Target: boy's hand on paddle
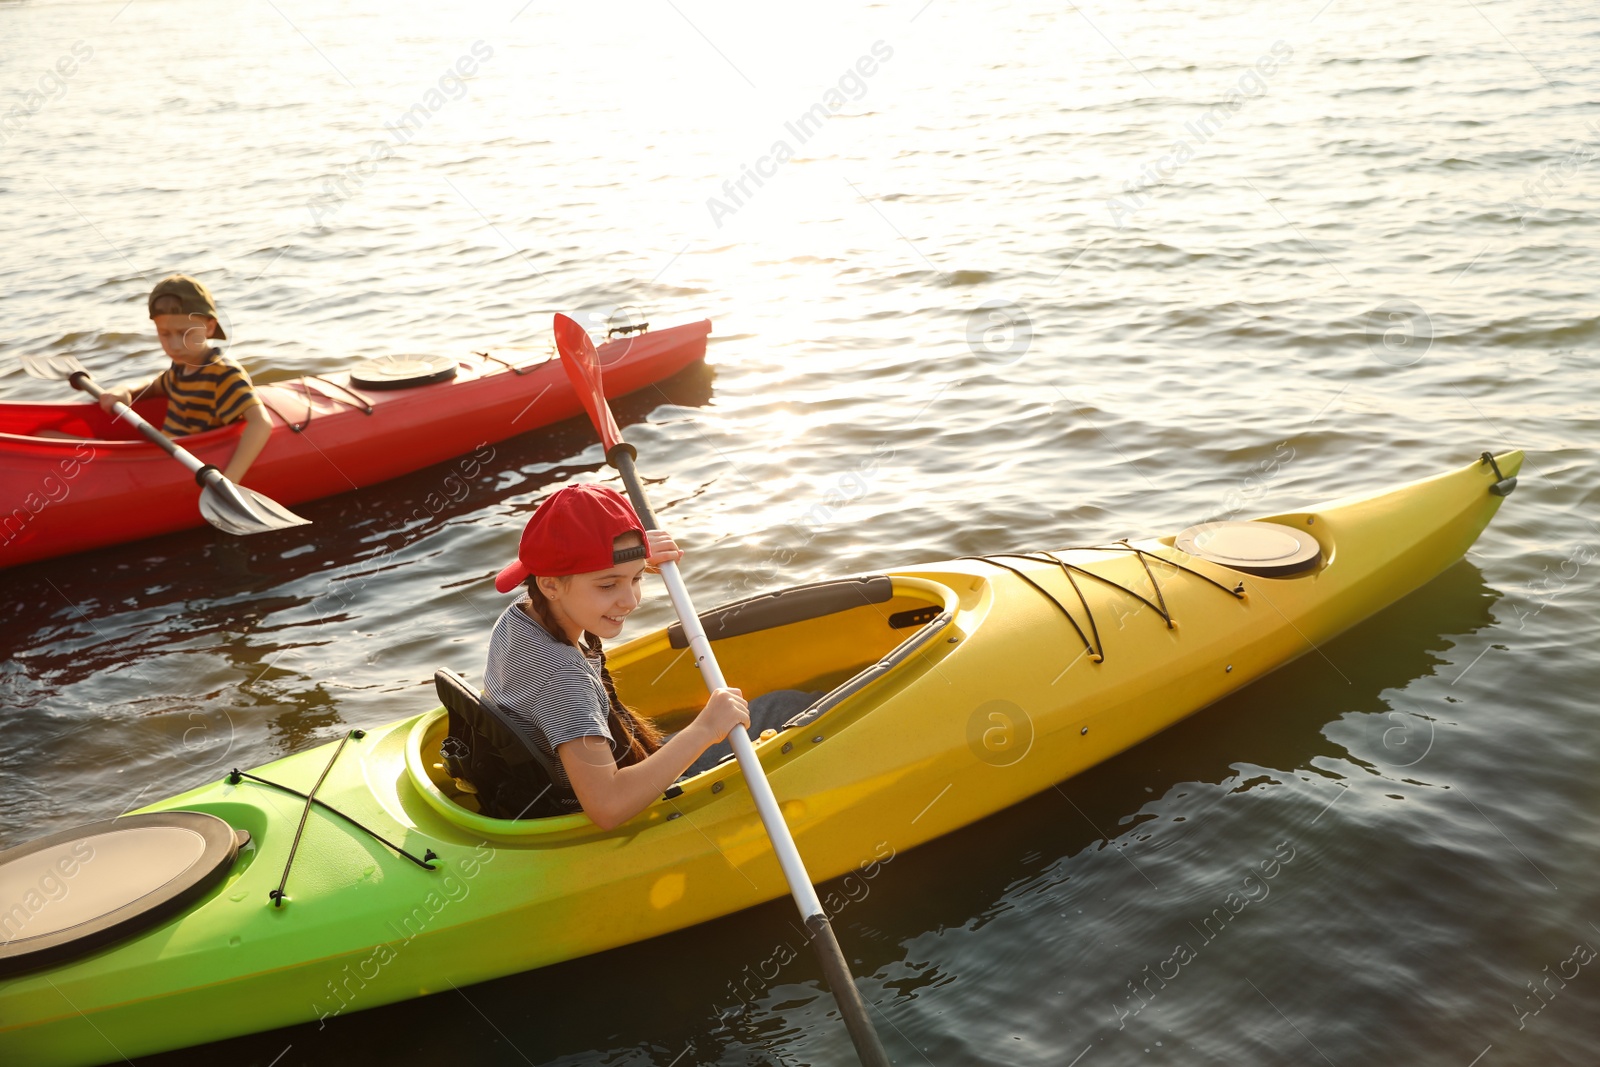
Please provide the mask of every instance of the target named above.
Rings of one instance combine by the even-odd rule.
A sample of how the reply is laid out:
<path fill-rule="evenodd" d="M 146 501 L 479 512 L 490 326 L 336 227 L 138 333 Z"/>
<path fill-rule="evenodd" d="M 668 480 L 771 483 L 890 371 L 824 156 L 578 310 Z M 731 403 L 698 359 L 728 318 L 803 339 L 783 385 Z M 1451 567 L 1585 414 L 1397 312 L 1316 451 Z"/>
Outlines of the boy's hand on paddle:
<path fill-rule="evenodd" d="M 647 567 L 653 571 L 663 563 L 679 561 L 683 556 L 682 550 L 678 548 L 671 536 L 664 530 L 646 531 L 647 562 Z"/>
<path fill-rule="evenodd" d="M 133 398 L 131 390 L 126 388 L 103 389 L 102 395 L 98 398 L 98 405 L 107 413 L 111 413 L 113 403 L 119 402 L 131 406 Z"/>

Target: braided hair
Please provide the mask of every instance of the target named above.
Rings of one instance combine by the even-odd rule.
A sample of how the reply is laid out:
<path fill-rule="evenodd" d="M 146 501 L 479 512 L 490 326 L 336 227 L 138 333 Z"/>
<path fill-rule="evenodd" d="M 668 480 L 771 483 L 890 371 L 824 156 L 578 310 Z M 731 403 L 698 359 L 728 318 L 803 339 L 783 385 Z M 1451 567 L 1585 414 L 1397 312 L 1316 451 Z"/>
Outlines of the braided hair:
<path fill-rule="evenodd" d="M 626 766 L 640 762 L 662 745 L 662 735 L 657 727 L 621 702 L 608 669 L 601 639 L 593 633 L 585 631 L 580 649 L 589 659 L 598 661 L 600 677 L 609 701 L 608 725 L 613 735 L 612 750 L 618 766 Z M 526 581 L 527 596 L 521 605 L 557 642 L 573 644 L 555 616 L 553 606 L 538 587 L 536 577 L 530 576 Z"/>

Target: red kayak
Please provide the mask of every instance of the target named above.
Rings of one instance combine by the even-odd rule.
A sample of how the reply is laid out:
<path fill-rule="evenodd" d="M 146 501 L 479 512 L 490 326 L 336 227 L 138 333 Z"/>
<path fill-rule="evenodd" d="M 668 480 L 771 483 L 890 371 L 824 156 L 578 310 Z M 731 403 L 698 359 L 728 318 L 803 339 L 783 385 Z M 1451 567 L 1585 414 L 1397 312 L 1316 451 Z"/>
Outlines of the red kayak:
<path fill-rule="evenodd" d="M 251 489 L 288 505 L 374 484 L 581 413 L 582 407 L 556 355 L 492 349 L 455 362 L 434 360 L 421 378 L 390 377 L 366 372 L 314 375 L 256 387 L 272 421 L 272 437 L 243 480 Z M 189 471 L 91 402 L 0 403 L 0 568 L 203 525 L 198 486 Z M 607 395 L 620 396 L 661 380 L 704 357 L 711 322 L 704 320 L 610 342 L 599 347 Z M 244 426 L 240 422 L 181 439 L 181 445 L 205 462 L 225 468 Z M 153 398 L 133 405 L 141 417 L 159 427 L 165 416 L 166 398 Z M 36 436 L 47 429 L 77 435 L 78 441 Z"/>

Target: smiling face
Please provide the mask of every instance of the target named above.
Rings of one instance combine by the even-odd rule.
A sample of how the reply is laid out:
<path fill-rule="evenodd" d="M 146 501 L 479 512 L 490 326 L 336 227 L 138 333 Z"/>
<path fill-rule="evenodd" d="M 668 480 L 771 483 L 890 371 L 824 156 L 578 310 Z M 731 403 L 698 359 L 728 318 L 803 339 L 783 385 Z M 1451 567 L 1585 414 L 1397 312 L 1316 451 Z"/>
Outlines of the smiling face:
<path fill-rule="evenodd" d="M 159 314 L 152 317 L 162 349 L 170 359 L 186 366 L 199 366 L 205 362 L 211 347 L 209 340 L 217 325 L 217 320 L 205 315 L 175 314 Z"/>
<path fill-rule="evenodd" d="M 557 578 L 537 577 L 538 586 L 550 603 L 556 618 L 575 644 L 586 630 L 603 639 L 612 639 L 620 634 L 626 617 L 637 608 L 641 600 L 642 578 L 646 565 L 643 559 L 617 564 L 602 570 Z M 638 533 L 630 532 L 619 536 L 614 543 L 614 548 L 634 547 L 644 543 Z"/>

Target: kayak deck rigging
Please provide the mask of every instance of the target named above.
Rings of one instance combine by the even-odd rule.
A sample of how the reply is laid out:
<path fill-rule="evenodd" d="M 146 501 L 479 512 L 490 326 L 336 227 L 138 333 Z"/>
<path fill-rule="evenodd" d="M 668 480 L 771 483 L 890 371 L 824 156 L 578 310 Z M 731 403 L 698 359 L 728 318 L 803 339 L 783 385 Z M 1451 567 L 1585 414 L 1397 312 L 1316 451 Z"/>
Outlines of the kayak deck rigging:
<path fill-rule="evenodd" d="M 235 768 L 223 779 L 228 785 L 235 786 L 246 780 L 281 790 L 306 801 L 290 850 L 279 886 L 268 895 L 276 907 L 286 898 L 285 888 L 311 808 L 315 805 L 344 820 L 373 839 L 386 846 L 398 855 L 427 870 L 438 869 L 431 861 L 439 857 L 430 849 L 425 850 L 423 857 L 419 858 L 351 816 L 316 796 L 318 790 L 349 739 L 361 740 L 366 736 L 363 730 L 351 730 L 339 743 L 317 783 L 308 794 L 282 784 Z"/>
<path fill-rule="evenodd" d="M 1156 598 L 1154 602 L 1133 588 L 1081 565 L 1067 561 L 1055 552 L 1007 552 L 958 558 L 988 563 L 1014 574 L 1056 607 L 1071 625 L 1082 642 L 1091 662 L 1102 663 L 1105 659 L 1105 648 L 1092 606 L 1074 577 L 1074 572 L 1107 585 L 1137 600 L 1158 613 L 1169 630 L 1176 628 L 1176 621 L 1168 607 L 1160 584 L 1148 563 L 1147 557 L 1198 578 L 1241 601 L 1246 598 L 1242 581 L 1232 588 L 1201 572 L 1122 540 L 1108 546 L 1081 546 L 1060 551 L 1131 552 L 1139 560 Z M 1020 568 L 1000 561 L 1002 557 L 1056 565 L 1067 579 L 1081 606 L 1089 628 L 1088 634 L 1063 601 Z"/>
<path fill-rule="evenodd" d="M 371 417 L 375 409 L 370 399 L 339 383 L 320 375 L 312 374 L 286 382 L 278 383 L 279 388 L 287 391 L 296 386 L 306 401 L 306 414 L 298 424 L 272 406 L 267 396 L 258 394 L 262 406 L 294 433 L 303 433 L 313 420 L 315 410 L 312 391 L 306 383 L 312 380 L 340 390 L 355 398 L 356 404 L 331 393 L 318 391 L 315 398 L 337 405 L 342 404 Z"/>
<path fill-rule="evenodd" d="M 474 351 L 472 354 L 481 358 L 494 362 L 511 371 L 514 375 L 521 376 L 530 373 L 539 366 L 549 361 L 555 357 L 553 352 L 547 351 L 543 359 L 533 362 L 517 365 L 498 357 L 487 351 Z"/>

